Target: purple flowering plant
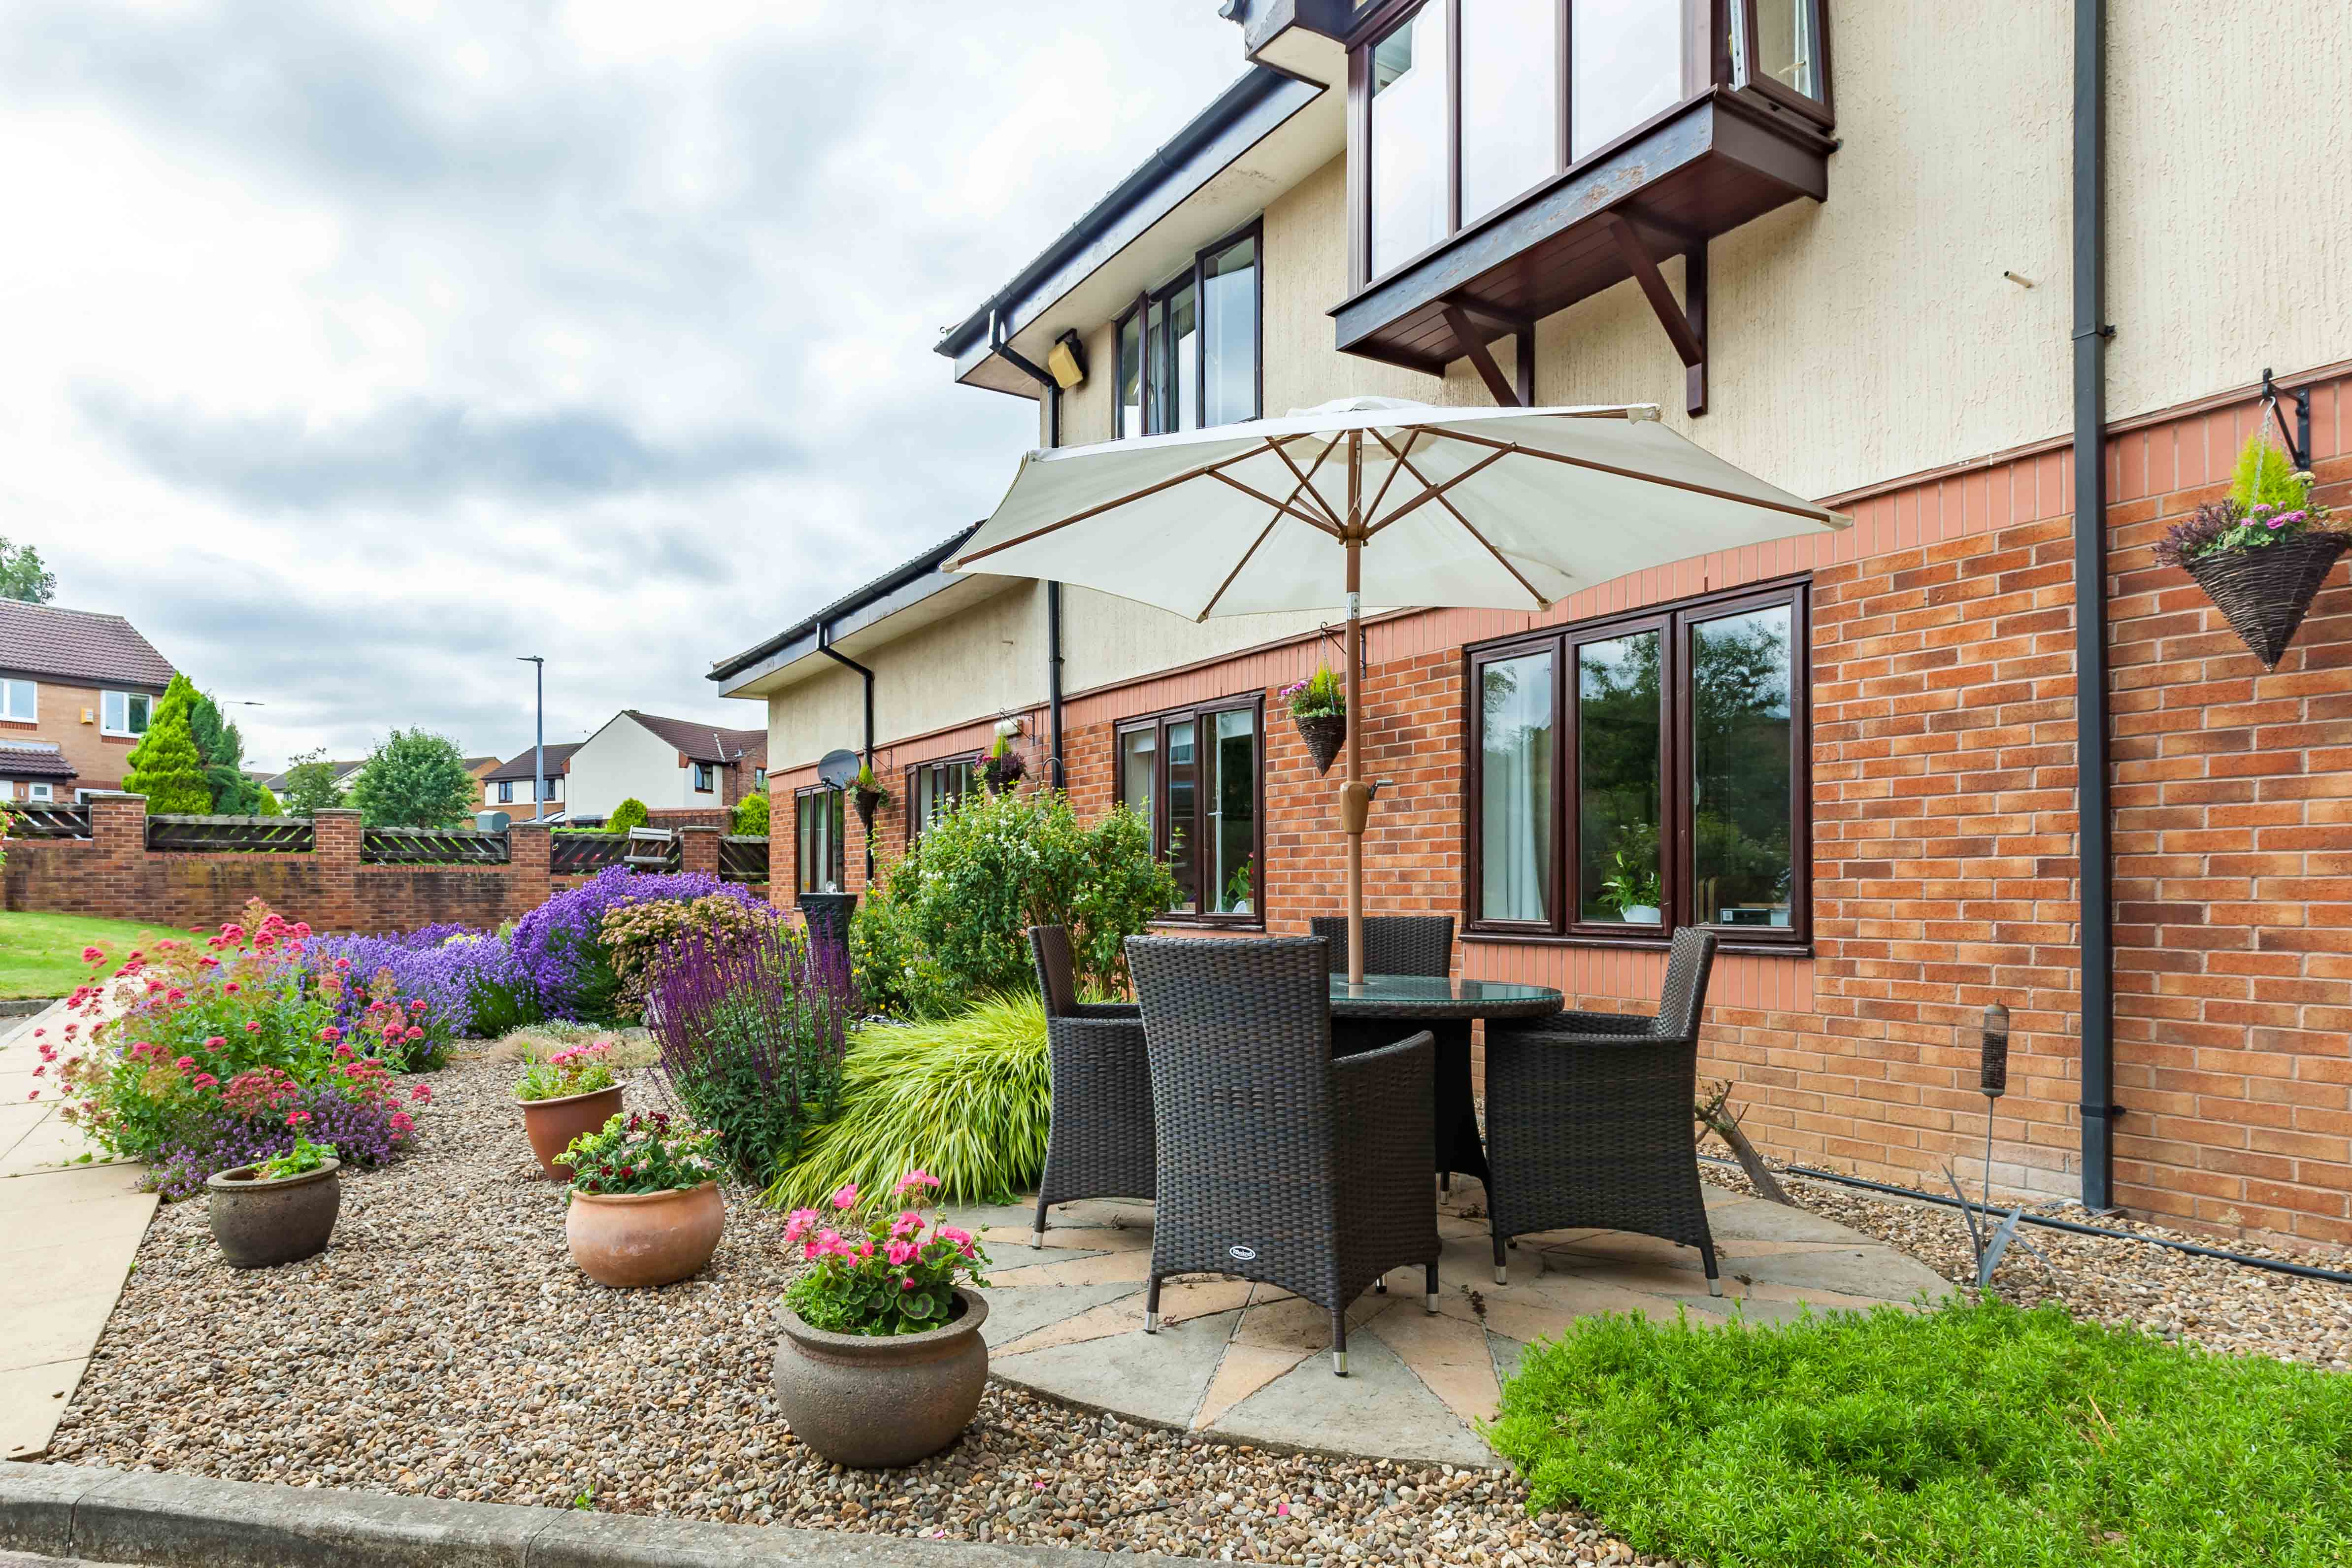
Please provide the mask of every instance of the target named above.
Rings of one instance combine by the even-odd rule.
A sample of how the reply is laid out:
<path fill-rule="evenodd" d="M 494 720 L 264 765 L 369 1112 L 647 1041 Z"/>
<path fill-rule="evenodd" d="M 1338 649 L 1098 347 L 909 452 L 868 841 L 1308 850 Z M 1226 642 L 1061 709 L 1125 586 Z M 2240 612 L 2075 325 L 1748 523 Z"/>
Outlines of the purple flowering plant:
<path fill-rule="evenodd" d="M 708 873 L 634 874 L 625 866 L 608 867 L 581 885 L 553 895 L 517 921 L 509 942 L 518 971 L 533 986 L 547 1017 L 607 1023 L 614 1018 L 621 980 L 602 941 L 606 913 L 632 904 L 660 900 L 688 902 L 711 896 L 733 900 L 753 910 L 767 910 L 770 907 L 742 885 L 727 883 Z"/>
<path fill-rule="evenodd" d="M 370 977 L 368 996 L 347 991 L 338 1004 L 336 1022 L 347 1030 L 357 1027 L 368 1002 L 383 987 L 405 999 L 413 1022 L 424 1027 L 426 1037 L 413 1066 L 438 1065 L 452 1039 L 495 1037 L 540 1018 L 536 988 L 527 980 L 503 938 L 460 924 L 442 922 L 405 934 L 320 938 L 309 944 L 314 973 Z"/>

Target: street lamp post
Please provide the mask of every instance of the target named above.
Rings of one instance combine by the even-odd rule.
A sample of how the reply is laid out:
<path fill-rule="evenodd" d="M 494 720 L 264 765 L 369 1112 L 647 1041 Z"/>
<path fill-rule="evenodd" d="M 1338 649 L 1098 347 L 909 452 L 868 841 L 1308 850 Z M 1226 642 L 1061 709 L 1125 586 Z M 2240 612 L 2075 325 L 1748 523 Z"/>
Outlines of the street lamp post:
<path fill-rule="evenodd" d="M 545 799 L 544 750 L 543 656 L 519 656 L 519 661 L 534 663 L 535 669 L 536 721 L 535 726 L 533 791 L 535 821 L 543 820 Z"/>

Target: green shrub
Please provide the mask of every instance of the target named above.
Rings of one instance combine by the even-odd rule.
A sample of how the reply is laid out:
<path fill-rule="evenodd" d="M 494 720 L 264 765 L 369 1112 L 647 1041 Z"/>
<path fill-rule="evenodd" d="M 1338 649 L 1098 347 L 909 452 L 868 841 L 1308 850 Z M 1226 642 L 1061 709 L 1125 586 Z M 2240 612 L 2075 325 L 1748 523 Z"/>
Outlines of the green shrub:
<path fill-rule="evenodd" d="M 128 755 L 124 790 L 146 796 L 148 813 L 204 815 L 213 811 L 213 795 L 192 729 L 192 718 L 198 693 L 184 675 L 174 674 L 162 699 L 154 704 L 146 733 Z"/>
<path fill-rule="evenodd" d="M 616 1016 L 633 1019 L 642 1016 L 653 962 L 662 949 L 689 934 L 720 938 L 746 936 L 776 924 L 777 912 L 769 906 L 722 894 L 688 900 L 665 900 L 636 902 L 609 909 L 602 916 L 599 937 L 617 984 L 612 1005 Z"/>
<path fill-rule="evenodd" d="M 480 787 L 465 764 L 457 747 L 448 738 L 420 730 L 394 731 L 373 751 L 352 788 L 352 798 L 369 826 L 440 827 L 467 822 L 479 801 Z"/>
<path fill-rule="evenodd" d="M 880 889 L 854 909 L 848 941 L 854 974 L 864 1005 L 871 1011 L 903 1019 L 940 1019 L 957 1012 L 960 996 L 938 962 L 918 941 L 913 931 L 911 911 L 920 874 L 920 840 L 916 847 L 885 871 Z"/>
<path fill-rule="evenodd" d="M 771 833 L 771 802 L 764 792 L 749 795 L 739 801 L 734 810 L 731 831 L 738 836 L 763 837 Z"/>
<path fill-rule="evenodd" d="M 2352 1562 L 2352 1379 L 2256 1356 L 2223 1356 L 2073 1320 L 2053 1305 L 2025 1314 L 1995 1301 L 1913 1316 L 1893 1308 L 1811 1318 L 1783 1327 L 1664 1325 L 1617 1315 L 1580 1319 L 1561 1340 L 1531 1346 L 1506 1390 L 1491 1441 L 1527 1475 L 1532 1510 L 1580 1506 L 1643 1551 L 1727 1568 L 1940 1564 L 1964 1568 L 2237 1568 L 2243 1563 L 2306 1568 Z"/>
<path fill-rule="evenodd" d="M 277 795 L 265 786 L 257 785 L 257 795 L 254 815 L 268 819 L 284 816 L 282 805 Z"/>
<path fill-rule="evenodd" d="M 613 809 L 602 831 L 613 833 L 626 833 L 633 829 L 646 826 L 649 820 L 649 811 L 645 803 L 635 797 L 626 797 Z"/>
<path fill-rule="evenodd" d="M 286 773 L 287 790 L 281 804 L 286 815 L 302 818 L 312 817 L 318 810 L 341 806 L 344 800 L 336 784 L 336 768 L 321 750 L 295 756 Z"/>
<path fill-rule="evenodd" d="M 814 1207 L 851 1183 L 871 1202 L 887 1203 L 890 1184 L 907 1171 L 921 1169 L 940 1179 L 940 1202 L 1004 1202 L 1034 1184 L 1042 1170 L 1050 1113 L 1050 1066 L 1042 1002 L 1034 994 L 988 998 L 955 1017 L 910 1025 L 870 1025 L 853 1037 L 845 1060 L 839 1113 L 809 1138 L 803 1153 L 769 1188 L 765 1201 L 782 1208 Z"/>

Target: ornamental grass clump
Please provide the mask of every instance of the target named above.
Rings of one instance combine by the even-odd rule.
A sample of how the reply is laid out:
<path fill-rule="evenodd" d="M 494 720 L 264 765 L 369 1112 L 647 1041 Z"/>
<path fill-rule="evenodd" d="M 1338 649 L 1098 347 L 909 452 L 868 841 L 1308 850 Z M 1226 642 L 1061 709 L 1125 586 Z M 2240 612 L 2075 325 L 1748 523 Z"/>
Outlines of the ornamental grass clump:
<path fill-rule="evenodd" d="M 715 1131 L 733 1173 L 749 1184 L 765 1186 L 798 1154 L 808 1130 L 831 1119 L 838 1106 L 849 1028 L 859 1015 L 855 987 L 838 952 L 827 943 L 813 947 L 793 929 L 769 922 L 740 931 L 709 929 L 692 931 L 660 951 L 652 963 L 649 991 L 667 1094 L 700 1125 Z"/>
<path fill-rule="evenodd" d="M 763 1201 L 781 1208 L 815 1206 L 844 1187 L 872 1194 L 886 1191 L 895 1173 L 919 1167 L 940 1179 L 940 1198 L 950 1203 L 1004 1202 L 1027 1188 L 1042 1172 L 1050 1117 L 1051 1069 L 1042 1001 L 1032 994 L 988 998 L 952 1019 L 864 1027 L 852 1038 L 845 1064 L 840 1109 L 833 1120 L 809 1135 L 803 1152 L 770 1185 Z"/>
<path fill-rule="evenodd" d="M 919 1210 L 901 1206 L 895 1215 L 874 1215 L 853 1237 L 825 1222 L 825 1213 L 815 1207 L 800 1208 L 790 1215 L 783 1242 L 787 1248 L 798 1247 L 812 1267 L 785 1290 L 786 1304 L 809 1327 L 829 1332 L 873 1336 L 919 1333 L 946 1326 L 957 1313 L 956 1288 L 964 1280 L 980 1287 L 988 1259 L 971 1233 L 946 1223 L 942 1213 L 927 1219 Z M 888 1189 L 893 1205 L 919 1202 L 941 1185 L 939 1180 L 918 1167 L 898 1178 Z M 855 1184 L 845 1184 L 826 1198 L 826 1205 L 847 1226 L 853 1214 L 874 1207 Z"/>
<path fill-rule="evenodd" d="M 717 1181 L 720 1175 L 715 1136 L 676 1121 L 666 1112 L 615 1114 L 600 1130 L 574 1138 L 561 1158 L 572 1170 L 572 1191 L 594 1195 L 635 1195 L 683 1190 Z"/>

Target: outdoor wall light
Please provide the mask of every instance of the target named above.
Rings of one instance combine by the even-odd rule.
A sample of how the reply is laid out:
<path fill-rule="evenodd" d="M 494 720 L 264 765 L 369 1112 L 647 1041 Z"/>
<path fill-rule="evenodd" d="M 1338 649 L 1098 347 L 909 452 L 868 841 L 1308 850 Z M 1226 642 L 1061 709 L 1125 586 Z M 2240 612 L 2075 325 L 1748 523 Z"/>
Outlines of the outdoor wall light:
<path fill-rule="evenodd" d="M 1053 343 L 1046 356 L 1046 368 L 1063 391 L 1074 389 L 1086 380 L 1087 373 L 1086 355 L 1082 342 L 1076 330 L 1066 330 Z"/>
<path fill-rule="evenodd" d="M 1016 715 L 1001 719 L 994 724 L 994 732 L 998 737 L 1009 739 L 1021 735 L 1024 730 L 1024 722 L 1021 716 Z"/>

